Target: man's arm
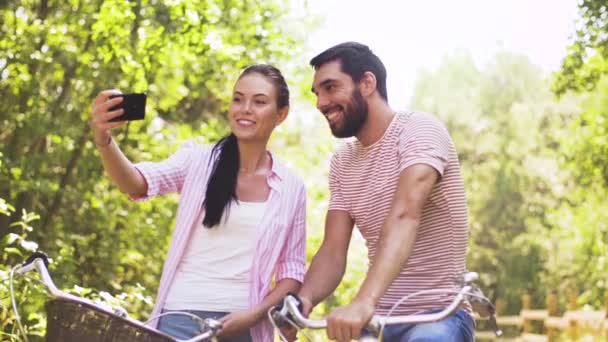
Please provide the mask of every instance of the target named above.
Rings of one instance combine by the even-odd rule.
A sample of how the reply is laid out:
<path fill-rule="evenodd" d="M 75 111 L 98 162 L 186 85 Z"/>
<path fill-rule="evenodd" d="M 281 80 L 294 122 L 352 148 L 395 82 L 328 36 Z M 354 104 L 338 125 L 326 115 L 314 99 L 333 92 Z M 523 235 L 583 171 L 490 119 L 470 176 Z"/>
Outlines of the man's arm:
<path fill-rule="evenodd" d="M 339 341 L 348 341 L 358 338 L 361 331 L 371 318 L 378 302 L 391 283 L 398 275 L 412 253 L 423 208 L 429 196 L 439 177 L 438 172 L 432 167 L 425 164 L 417 164 L 404 169 L 400 175 L 396 192 L 393 199 L 389 213 L 382 226 L 379 242 L 378 251 L 365 279 L 355 298 L 349 305 L 334 310 L 328 319 L 328 336 Z"/>
<path fill-rule="evenodd" d="M 313 258 L 309 269 L 306 274 L 299 296 L 305 304 L 304 313 L 307 314 L 311 311 L 313 307 L 322 301 L 333 292 L 339 284 L 343 277 L 346 265 L 347 253 L 351 237 L 354 224 L 353 220 L 346 211 L 338 210 L 329 210 L 326 217 L 324 237 L 321 246 Z"/>
<path fill-rule="evenodd" d="M 423 208 L 439 176 L 436 170 L 428 165 L 418 164 L 405 169 L 400 176 L 398 186 L 388 215 L 381 230 L 378 252 L 375 257 L 374 263 L 370 269 L 363 284 L 354 300 L 363 299 L 370 300 L 376 306 L 381 297 L 392 282 L 398 275 L 412 253 Z"/>

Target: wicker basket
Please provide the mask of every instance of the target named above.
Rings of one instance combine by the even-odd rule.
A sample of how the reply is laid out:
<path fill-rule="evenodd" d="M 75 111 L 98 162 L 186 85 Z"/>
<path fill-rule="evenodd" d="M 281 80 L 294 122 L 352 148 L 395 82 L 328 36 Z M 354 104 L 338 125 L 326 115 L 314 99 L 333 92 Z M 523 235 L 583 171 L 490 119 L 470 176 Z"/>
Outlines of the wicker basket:
<path fill-rule="evenodd" d="M 175 340 L 167 335 L 155 330 L 102 310 L 92 305 L 78 302 L 61 298 L 47 301 L 45 306 L 47 314 L 47 327 L 46 342 L 175 342 Z"/>

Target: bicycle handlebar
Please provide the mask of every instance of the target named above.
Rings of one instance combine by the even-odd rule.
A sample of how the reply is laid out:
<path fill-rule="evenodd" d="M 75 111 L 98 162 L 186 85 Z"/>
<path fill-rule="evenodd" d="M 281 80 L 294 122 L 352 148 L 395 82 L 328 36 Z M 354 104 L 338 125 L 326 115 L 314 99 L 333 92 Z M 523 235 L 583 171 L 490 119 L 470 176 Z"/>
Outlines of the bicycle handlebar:
<path fill-rule="evenodd" d="M 83 298 L 66 293 L 59 290 L 54 283 L 50 275 L 46 266 L 49 262 L 45 259 L 37 257 L 21 266 L 16 269 L 14 273 L 21 275 L 34 270 L 38 272 L 41 278 L 42 283 L 46 286 L 53 297 L 59 298 L 63 298 L 76 301 L 82 303 L 91 304 L 95 305 L 95 304 Z M 100 305 L 96 305 L 97 307 Z"/>
<path fill-rule="evenodd" d="M 117 315 L 125 319 L 138 326 L 149 329 L 146 325 L 139 321 L 129 317 L 126 310 L 121 307 L 113 307 L 111 311 L 100 305 L 80 297 L 60 291 L 55 285 L 48 271 L 48 258 L 42 253 L 36 253 L 21 265 L 16 267 L 14 272 L 19 275 L 23 275 L 31 271 L 37 271 L 41 278 L 42 283 L 47 287 L 51 295 L 56 298 L 63 298 L 88 305 L 92 305 L 101 310 L 107 313 Z M 222 326 L 222 322 L 212 319 L 200 320 L 205 324 L 201 324 L 201 328 L 204 328 L 204 332 L 188 340 L 175 340 L 178 342 L 197 342 L 208 341 L 215 337 Z M 175 311 L 175 314 L 180 313 Z"/>
<path fill-rule="evenodd" d="M 365 328 L 375 335 L 379 334 L 382 325 L 401 324 L 414 324 L 430 322 L 441 320 L 454 313 L 465 299 L 465 295 L 473 288 L 469 285 L 465 285 L 458 293 L 453 301 L 443 310 L 437 313 L 400 316 L 386 316 L 374 315 Z M 284 300 L 285 312 L 277 311 L 272 315 L 275 320 L 280 320 L 287 314 L 291 315 L 295 324 L 302 328 L 319 329 L 323 329 L 327 328 L 327 323 L 326 319 L 319 319 L 315 320 L 304 317 L 298 308 L 299 302 L 294 296 L 288 295 Z"/>
<path fill-rule="evenodd" d="M 441 320 L 453 314 L 465 300 L 481 302 L 485 305 L 490 317 L 490 322 L 497 336 L 501 336 L 502 332 L 496 325 L 494 317 L 493 306 L 481 292 L 481 291 L 471 283 L 478 279 L 478 274 L 474 272 L 467 272 L 463 278 L 463 285 L 449 305 L 440 312 L 425 314 L 421 314 L 398 316 L 384 316 L 374 315 L 366 327 L 369 332 L 376 336 L 380 335 L 381 328 L 385 325 L 400 324 L 415 324 L 432 322 Z M 300 302 L 294 295 L 290 294 L 283 299 L 283 305 L 275 309 L 271 314 L 271 318 L 276 322 L 283 322 L 290 317 L 299 329 L 309 328 L 310 329 L 323 329 L 327 328 L 327 323 L 326 319 L 309 319 L 303 316 L 299 308 Z M 446 290 L 442 292 L 452 292 Z"/>

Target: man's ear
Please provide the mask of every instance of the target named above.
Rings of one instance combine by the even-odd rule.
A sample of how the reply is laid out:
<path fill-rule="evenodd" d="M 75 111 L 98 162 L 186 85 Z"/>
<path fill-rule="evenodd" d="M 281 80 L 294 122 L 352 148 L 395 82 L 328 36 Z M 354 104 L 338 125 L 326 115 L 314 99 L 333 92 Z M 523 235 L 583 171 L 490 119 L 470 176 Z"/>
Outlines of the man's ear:
<path fill-rule="evenodd" d="M 278 113 L 278 117 L 275 126 L 277 126 L 283 122 L 287 117 L 289 112 L 289 106 L 284 106 L 283 108 L 279 109 Z"/>
<path fill-rule="evenodd" d="M 375 76 L 372 72 L 368 71 L 363 74 L 363 76 L 359 84 L 359 88 L 360 92 L 363 97 L 368 97 L 372 95 L 377 88 L 377 80 Z"/>

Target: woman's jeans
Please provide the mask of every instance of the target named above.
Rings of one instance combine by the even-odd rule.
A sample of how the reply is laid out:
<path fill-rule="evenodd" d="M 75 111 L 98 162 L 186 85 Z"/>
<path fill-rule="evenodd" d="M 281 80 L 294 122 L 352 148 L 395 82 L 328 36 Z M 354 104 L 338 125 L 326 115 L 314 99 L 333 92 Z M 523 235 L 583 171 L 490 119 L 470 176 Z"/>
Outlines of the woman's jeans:
<path fill-rule="evenodd" d="M 469 313 L 462 309 L 459 309 L 452 315 L 440 321 L 430 323 L 394 325 L 386 326 L 384 330 L 383 341 L 390 342 L 433 342 L 437 341 L 452 342 L 470 342 L 474 341 L 475 322 Z M 430 313 L 440 311 L 440 310 L 428 312 Z"/>
<path fill-rule="evenodd" d="M 175 338 L 182 340 L 190 339 L 199 334 L 200 334 L 200 329 L 199 324 L 190 317 L 185 315 L 174 314 L 160 317 L 157 329 Z M 190 310 L 179 310 L 193 314 L 204 320 L 205 318 L 219 319 L 229 313 L 223 312 L 195 311 Z M 252 341 L 249 330 L 241 335 L 225 339 L 220 339 L 219 342 L 250 342 Z M 164 313 L 176 310 L 163 310 L 162 313 Z"/>

